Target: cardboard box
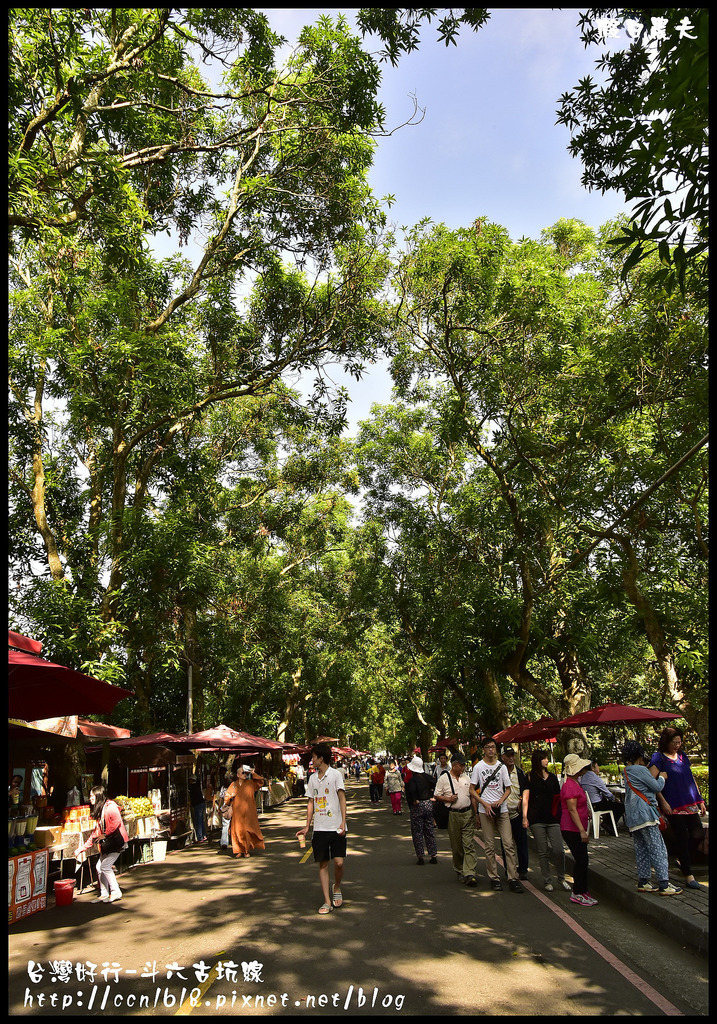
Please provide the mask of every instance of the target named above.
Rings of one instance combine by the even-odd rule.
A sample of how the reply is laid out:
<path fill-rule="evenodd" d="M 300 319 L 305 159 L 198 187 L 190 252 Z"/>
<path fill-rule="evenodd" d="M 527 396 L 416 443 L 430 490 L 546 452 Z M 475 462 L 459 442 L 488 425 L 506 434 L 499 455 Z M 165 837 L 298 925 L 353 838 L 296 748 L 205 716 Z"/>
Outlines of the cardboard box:
<path fill-rule="evenodd" d="M 46 848 L 59 842 L 62 834 L 62 826 L 38 826 L 35 830 L 33 837 L 35 844 L 38 848 Z"/>

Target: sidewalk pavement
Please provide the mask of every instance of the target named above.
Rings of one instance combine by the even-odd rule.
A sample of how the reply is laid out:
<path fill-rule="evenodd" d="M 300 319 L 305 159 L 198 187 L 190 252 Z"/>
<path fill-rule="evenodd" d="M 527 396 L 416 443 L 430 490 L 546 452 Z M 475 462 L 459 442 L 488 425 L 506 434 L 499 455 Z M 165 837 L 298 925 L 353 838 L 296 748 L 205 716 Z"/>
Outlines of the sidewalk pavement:
<path fill-rule="evenodd" d="M 638 892 L 633 840 L 622 823 L 615 837 L 609 823 L 606 831 L 601 825 L 599 839 L 593 838 L 591 829 L 589 843 L 589 890 L 593 894 L 618 903 L 637 918 L 670 935 L 676 940 L 706 956 L 708 952 L 708 921 L 709 895 L 707 866 L 694 866 L 694 873 L 703 888 L 696 890 L 684 888 L 681 874 L 674 866 L 674 857 L 670 858 L 670 881 L 683 889 L 682 894 L 668 897 Z M 537 873 L 538 877 L 532 879 L 539 888 L 541 884 L 535 843 L 529 831 L 530 863 L 531 874 Z M 573 858 L 566 849 L 566 873 L 572 874 Z"/>

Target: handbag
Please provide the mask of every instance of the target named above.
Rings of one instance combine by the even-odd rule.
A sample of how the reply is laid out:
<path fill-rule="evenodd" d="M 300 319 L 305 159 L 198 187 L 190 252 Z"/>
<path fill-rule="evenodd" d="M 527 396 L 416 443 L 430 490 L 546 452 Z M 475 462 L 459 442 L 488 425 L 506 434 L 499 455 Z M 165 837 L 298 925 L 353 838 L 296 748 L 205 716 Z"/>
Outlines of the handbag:
<path fill-rule="evenodd" d="M 119 827 L 108 834 L 106 831 L 99 843 L 99 848 L 102 855 L 105 855 L 121 851 L 125 845 L 125 840 L 121 832 Z M 102 815 L 102 828 L 105 829 L 105 812 L 103 808 Z"/>
<path fill-rule="evenodd" d="M 113 831 L 105 835 L 101 840 L 99 845 L 101 853 L 105 855 L 120 851 L 124 848 L 125 842 L 120 829 L 118 828 Z"/>
<path fill-rule="evenodd" d="M 232 807 L 234 798 L 236 794 L 236 789 L 229 803 L 227 804 L 223 804 L 220 810 L 221 816 L 223 820 L 230 820 L 232 816 Z"/>

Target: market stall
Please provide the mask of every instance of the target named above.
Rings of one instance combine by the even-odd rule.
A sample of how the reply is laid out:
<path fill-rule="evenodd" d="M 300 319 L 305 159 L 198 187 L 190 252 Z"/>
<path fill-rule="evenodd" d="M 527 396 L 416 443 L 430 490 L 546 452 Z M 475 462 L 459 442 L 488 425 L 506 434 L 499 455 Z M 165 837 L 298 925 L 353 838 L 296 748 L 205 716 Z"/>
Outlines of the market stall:
<path fill-rule="evenodd" d="M 83 738 L 78 715 L 108 713 L 131 692 L 40 657 L 43 644 L 9 629 L 9 660 L 8 691 L 10 716 L 8 734 L 9 771 L 10 779 L 8 817 L 9 923 L 46 908 L 48 887 L 56 874 L 62 879 L 65 859 L 79 843 L 79 838 L 88 822 L 89 805 L 80 804 L 87 779 L 74 770 L 69 788 L 50 780 L 52 761 L 59 762 L 76 748 Z"/>
<path fill-rule="evenodd" d="M 257 766 L 257 771 L 264 776 L 265 784 L 256 794 L 258 812 L 262 813 L 267 807 L 276 806 L 284 802 L 292 796 L 292 788 L 279 774 L 285 769 L 280 757 L 284 753 L 285 745 L 277 741 L 236 730 L 221 724 L 214 728 L 189 735 L 183 738 L 184 743 L 198 749 L 204 748 L 218 752 L 234 753 L 243 758 L 249 759 L 264 754 L 265 762 L 261 767 Z"/>

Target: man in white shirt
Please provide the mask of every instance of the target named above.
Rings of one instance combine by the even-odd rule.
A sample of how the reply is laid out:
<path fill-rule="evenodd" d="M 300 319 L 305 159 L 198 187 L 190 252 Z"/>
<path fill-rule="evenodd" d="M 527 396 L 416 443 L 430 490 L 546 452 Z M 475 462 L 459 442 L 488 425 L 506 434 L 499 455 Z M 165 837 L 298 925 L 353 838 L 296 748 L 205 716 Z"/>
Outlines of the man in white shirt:
<path fill-rule="evenodd" d="M 340 907 L 343 902 L 341 883 L 347 844 L 346 839 L 347 830 L 345 785 L 341 773 L 330 766 L 331 750 L 327 743 L 319 743 L 312 746 L 311 763 L 315 770 L 307 782 L 307 821 L 305 827 L 297 831 L 296 835 L 306 835 L 313 821 L 312 847 L 315 861 L 319 863 L 319 874 L 324 900 L 318 914 L 328 914 L 334 908 Z M 329 864 L 332 859 L 334 864 L 334 885 L 330 890 Z"/>
<path fill-rule="evenodd" d="M 477 855 L 475 840 L 475 814 L 471 797 L 471 780 L 465 770 L 466 759 L 462 753 L 458 752 L 453 755 L 450 771 L 441 773 L 433 793 L 435 798 L 447 804 L 449 808 L 448 830 L 453 859 L 453 865 L 459 880 L 472 887 L 477 885 L 476 875 Z"/>
<path fill-rule="evenodd" d="M 516 851 L 506 804 L 511 791 L 510 777 L 507 768 L 497 757 L 497 746 L 494 739 L 486 738 L 483 743 L 483 759 L 475 765 L 472 772 L 470 792 L 471 796 L 478 804 L 483 837 L 485 844 L 486 865 L 491 887 L 495 892 L 503 889 L 498 873 L 495 852 L 495 834 L 497 830 L 502 842 L 505 856 L 505 866 L 509 887 L 514 892 L 521 893 L 525 891 L 518 877 Z"/>

